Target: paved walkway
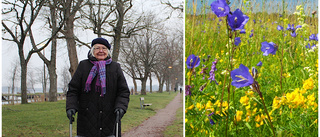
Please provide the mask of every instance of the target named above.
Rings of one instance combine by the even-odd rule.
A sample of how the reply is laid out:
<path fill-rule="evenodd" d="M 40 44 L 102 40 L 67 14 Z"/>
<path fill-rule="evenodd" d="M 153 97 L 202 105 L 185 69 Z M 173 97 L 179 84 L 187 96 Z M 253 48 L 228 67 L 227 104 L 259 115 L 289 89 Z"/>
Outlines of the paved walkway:
<path fill-rule="evenodd" d="M 143 122 L 143 123 L 127 132 L 122 135 L 124 137 L 163 137 L 163 132 L 167 126 L 171 125 L 175 119 L 176 117 L 176 112 L 178 108 L 182 107 L 181 98 L 181 96 L 184 94 L 178 93 L 176 97 L 163 109 L 157 111 L 156 115 L 153 116 Z"/>

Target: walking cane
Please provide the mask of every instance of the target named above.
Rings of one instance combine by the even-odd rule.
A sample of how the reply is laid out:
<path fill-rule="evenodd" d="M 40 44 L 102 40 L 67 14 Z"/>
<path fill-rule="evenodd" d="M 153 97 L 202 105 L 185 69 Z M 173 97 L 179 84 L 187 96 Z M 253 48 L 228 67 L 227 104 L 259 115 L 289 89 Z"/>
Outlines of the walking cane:
<path fill-rule="evenodd" d="M 117 111 L 116 122 L 116 137 L 120 137 L 119 136 L 118 134 L 120 133 L 118 133 L 119 129 L 120 113 L 121 112 Z"/>
<path fill-rule="evenodd" d="M 70 131 L 69 136 L 72 137 L 72 123 L 74 118 L 71 116 L 69 124 L 70 124 L 69 127 L 69 133 Z"/>

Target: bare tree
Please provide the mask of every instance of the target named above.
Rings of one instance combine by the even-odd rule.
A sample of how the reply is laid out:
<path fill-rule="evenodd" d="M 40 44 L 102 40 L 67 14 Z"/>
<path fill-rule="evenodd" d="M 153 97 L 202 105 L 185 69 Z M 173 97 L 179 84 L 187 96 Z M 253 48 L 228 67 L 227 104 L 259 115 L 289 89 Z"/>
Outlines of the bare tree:
<path fill-rule="evenodd" d="M 170 91 L 170 85 L 175 84 L 177 84 L 174 82 L 179 82 L 182 86 L 183 67 L 183 59 L 181 62 L 181 59 L 183 55 L 183 42 L 182 44 L 183 39 L 183 35 L 184 34 L 179 31 L 175 31 L 179 33 L 176 33 L 171 36 L 166 37 L 162 42 L 164 46 L 159 50 L 161 53 L 158 57 L 160 62 L 156 65 L 153 71 L 156 75 L 159 83 L 159 88 L 162 88 L 158 91 L 162 92 L 163 84 L 166 83 L 166 91 Z"/>
<path fill-rule="evenodd" d="M 64 28 L 61 30 L 60 31 L 64 36 L 65 40 L 66 38 L 68 54 L 69 58 L 70 66 L 69 72 L 70 72 L 72 76 L 75 72 L 78 65 L 78 60 L 76 48 L 76 40 L 78 40 L 75 35 L 74 32 L 74 23 L 76 19 L 78 19 L 80 18 L 76 16 L 76 14 L 81 8 L 84 5 L 83 0 L 60 0 L 58 1 L 62 3 L 61 4 L 58 8 L 61 12 L 62 10 L 62 16 L 60 17 L 65 19 L 65 21 Z"/>
<path fill-rule="evenodd" d="M 64 94 L 66 94 L 66 93 L 68 89 L 68 83 L 70 82 L 71 78 L 71 76 L 69 72 L 68 73 L 68 69 L 67 66 L 64 66 L 61 71 L 61 75 L 62 79 L 63 79 L 61 84 L 62 88 Z"/>
<path fill-rule="evenodd" d="M 22 100 L 21 103 L 26 105 L 27 101 L 27 65 L 33 53 L 35 53 L 39 50 L 36 50 L 32 49 L 28 52 L 27 57 L 25 57 L 24 46 L 27 35 L 30 30 L 42 7 L 45 1 L 46 0 L 31 1 L 33 0 L 18 1 L 10 2 L 12 1 L 5 0 L 1 3 L 3 3 L 3 7 L 7 7 L 2 10 L 2 25 L 4 28 L 4 34 L 9 33 L 9 34 L 11 38 L 8 38 L 3 36 L 2 39 L 5 40 L 14 42 L 17 44 L 19 57 L 20 61 L 21 71 L 21 96 Z"/>
<path fill-rule="evenodd" d="M 163 4 L 170 8 L 171 9 L 173 10 L 170 10 L 169 18 L 170 16 L 171 18 L 172 12 L 177 10 L 179 12 L 179 16 L 182 18 L 184 18 L 180 15 L 183 14 L 183 9 L 184 11 L 183 4 L 184 6 L 184 1 L 182 1 L 178 4 L 172 4 L 172 1 L 168 0 L 164 2 L 161 0 L 160 0 L 161 4 Z"/>
<path fill-rule="evenodd" d="M 158 62 L 157 59 L 157 55 L 159 47 L 161 46 L 160 40 L 164 36 L 160 33 L 150 28 L 155 28 L 155 26 L 151 26 L 151 24 L 154 25 L 154 21 L 156 20 L 154 15 L 150 14 L 148 18 L 147 18 L 142 22 L 147 28 L 145 29 L 140 31 L 141 35 L 135 35 L 130 38 L 129 39 L 124 45 L 128 46 L 127 47 L 126 49 L 130 49 L 129 52 L 124 52 L 124 53 L 126 57 L 125 63 L 132 67 L 127 70 L 130 72 L 129 75 L 133 76 L 134 79 L 142 81 L 141 82 L 141 94 L 145 95 L 146 93 L 146 84 L 147 80 L 151 74 L 151 71 L 153 67 Z M 160 24 L 157 28 L 161 29 Z"/>
<path fill-rule="evenodd" d="M 12 104 L 14 104 L 14 100 L 15 88 L 15 81 L 17 80 L 19 73 L 19 60 L 16 60 L 12 65 L 12 67 L 11 72 L 8 72 L 12 74 L 13 75 L 9 76 L 11 87 L 12 100 Z M 8 92 L 10 95 L 9 91 Z"/>
<path fill-rule="evenodd" d="M 82 22 L 82 26 L 86 29 L 91 29 L 99 37 L 105 36 L 113 38 L 113 52 L 112 57 L 113 61 L 118 61 L 121 47 L 121 39 L 125 38 L 129 38 L 133 35 L 137 35 L 137 32 L 148 27 L 144 24 L 139 23 L 146 17 L 144 14 L 136 15 L 131 15 L 135 12 L 131 9 L 133 5 L 131 0 L 109 0 L 105 1 L 99 0 L 90 0 L 88 3 L 88 8 L 84 8 L 81 13 L 88 21 Z"/>
<path fill-rule="evenodd" d="M 39 83 L 38 82 L 36 78 L 35 77 L 33 69 L 32 69 L 28 71 L 28 78 L 26 79 L 28 79 L 27 83 L 30 87 L 28 88 L 31 88 L 33 91 L 35 95 L 35 87 L 34 89 L 35 84 Z"/>

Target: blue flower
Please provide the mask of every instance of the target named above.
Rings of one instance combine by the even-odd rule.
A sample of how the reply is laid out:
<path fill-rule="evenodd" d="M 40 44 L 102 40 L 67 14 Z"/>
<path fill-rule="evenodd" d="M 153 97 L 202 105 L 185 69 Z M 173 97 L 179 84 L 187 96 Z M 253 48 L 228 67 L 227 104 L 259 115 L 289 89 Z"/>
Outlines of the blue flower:
<path fill-rule="evenodd" d="M 296 37 L 297 35 L 295 31 L 292 31 L 291 34 L 292 37 Z"/>
<path fill-rule="evenodd" d="M 208 117 L 210 121 L 210 124 L 213 125 L 216 123 L 209 117 L 211 116 L 215 113 L 213 112 L 209 114 Z"/>
<path fill-rule="evenodd" d="M 191 86 L 189 85 L 185 85 L 185 96 L 186 96 L 190 95 L 191 97 Z"/>
<path fill-rule="evenodd" d="M 214 72 L 218 69 L 216 68 L 217 60 L 216 58 L 214 62 L 212 62 L 212 64 L 211 69 L 209 73 L 210 75 L 210 77 L 208 79 L 210 80 L 210 84 L 212 81 L 215 81 L 217 85 L 218 85 L 218 84 L 215 79 L 215 73 Z"/>
<path fill-rule="evenodd" d="M 240 34 L 245 34 L 246 33 L 245 29 L 241 29 Z"/>
<path fill-rule="evenodd" d="M 283 30 L 283 27 L 279 25 L 277 26 L 277 30 L 280 30 L 278 31 Z"/>
<path fill-rule="evenodd" d="M 211 4 L 211 10 L 219 17 L 223 17 L 229 14 L 230 10 L 229 4 L 228 6 L 225 0 L 215 0 L 217 1 L 213 1 Z"/>
<path fill-rule="evenodd" d="M 234 41 L 235 45 L 238 46 L 241 41 L 240 37 L 236 37 Z"/>
<path fill-rule="evenodd" d="M 200 64 L 200 58 L 199 57 L 192 54 L 187 58 L 186 64 L 188 69 L 191 69 L 199 66 Z"/>
<path fill-rule="evenodd" d="M 318 41 L 318 39 L 316 35 L 315 34 L 311 34 L 311 36 L 309 36 L 309 41 L 313 40 Z"/>
<path fill-rule="evenodd" d="M 209 118 L 211 126 L 212 125 L 216 124 L 215 123 L 212 119 Z"/>
<path fill-rule="evenodd" d="M 233 15 L 228 15 L 228 18 L 227 18 L 229 26 L 230 26 L 232 30 L 239 30 L 243 29 L 245 24 L 248 22 L 249 18 L 249 17 L 243 14 L 241 10 L 237 9 L 231 14 Z"/>
<path fill-rule="evenodd" d="M 289 23 L 287 29 L 288 30 L 295 31 L 294 24 L 290 25 Z"/>
<path fill-rule="evenodd" d="M 252 33 L 249 35 L 250 39 L 253 35 L 253 33 Z"/>
<path fill-rule="evenodd" d="M 305 47 L 309 49 L 313 49 L 317 46 L 315 44 L 311 46 L 310 46 L 309 42 L 308 45 Z"/>
<path fill-rule="evenodd" d="M 268 54 L 272 54 L 275 55 L 277 50 L 277 48 L 276 44 L 272 43 L 274 42 L 269 42 L 269 43 L 265 41 L 266 42 L 262 42 L 261 44 L 262 46 L 261 47 L 261 51 L 265 53 L 262 55 L 267 56 Z"/>
<path fill-rule="evenodd" d="M 300 25 L 298 25 L 297 24 L 296 29 L 301 28 L 303 27 Z"/>
<path fill-rule="evenodd" d="M 258 66 L 262 66 L 262 62 L 261 61 L 256 65 Z"/>
<path fill-rule="evenodd" d="M 248 68 L 242 64 L 240 64 L 239 68 L 231 71 L 231 77 L 233 81 L 232 81 L 231 85 L 232 85 L 238 88 L 247 86 L 251 85 L 254 81 L 254 80 L 250 73 Z"/>

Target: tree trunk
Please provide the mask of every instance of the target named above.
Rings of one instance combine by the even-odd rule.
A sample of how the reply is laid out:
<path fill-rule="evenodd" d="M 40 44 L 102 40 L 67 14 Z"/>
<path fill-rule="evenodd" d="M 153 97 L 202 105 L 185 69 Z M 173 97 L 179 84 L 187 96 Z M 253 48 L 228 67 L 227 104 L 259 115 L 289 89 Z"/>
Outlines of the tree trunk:
<path fill-rule="evenodd" d="M 134 90 L 135 95 L 137 92 L 137 84 L 134 78 L 133 77 Z"/>
<path fill-rule="evenodd" d="M 48 68 L 49 72 L 50 88 L 49 86 L 49 101 L 52 102 L 56 102 L 57 100 L 57 77 L 56 73 L 55 62 L 54 65 L 52 65 Z M 52 61 L 51 63 L 53 63 Z"/>
<path fill-rule="evenodd" d="M 169 92 L 170 90 L 170 85 L 169 78 L 166 82 L 166 91 Z"/>
<path fill-rule="evenodd" d="M 163 91 L 163 87 L 164 83 L 162 82 L 163 83 L 159 83 L 159 93 L 162 93 Z"/>
<path fill-rule="evenodd" d="M 116 7 L 118 15 L 118 18 L 116 26 L 114 29 L 114 47 L 112 55 L 112 60 L 117 62 L 118 61 L 118 57 L 120 52 L 120 46 L 121 36 L 121 32 L 124 20 L 124 4 L 122 0 L 116 0 Z"/>
<path fill-rule="evenodd" d="M 65 30 L 65 34 L 64 34 L 66 38 L 68 53 L 70 65 L 69 73 L 70 72 L 72 77 L 77 68 L 78 64 L 78 60 L 76 48 L 76 43 L 74 37 L 74 20 L 75 14 L 72 14 L 71 16 L 71 2 L 67 2 L 67 6 L 70 7 L 66 10 L 65 16 L 67 17 L 65 22 L 66 22 L 64 30 Z"/>
<path fill-rule="evenodd" d="M 14 106 L 14 86 L 15 86 L 14 82 L 14 78 L 12 79 L 13 80 L 12 83 L 13 81 L 12 86 L 12 103 Z M 14 71 L 14 76 L 15 78 L 15 73 Z M 8 98 L 9 100 L 10 95 Z"/>
<path fill-rule="evenodd" d="M 142 80 L 141 78 L 141 95 L 146 95 L 146 84 L 147 78 L 143 78 Z"/>
<path fill-rule="evenodd" d="M 152 93 L 152 79 L 151 74 L 149 78 L 150 82 L 150 93 Z"/>
<path fill-rule="evenodd" d="M 29 103 L 27 101 L 27 65 L 24 60 L 25 59 L 22 59 L 21 66 L 21 104 L 25 104 Z"/>

